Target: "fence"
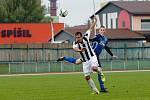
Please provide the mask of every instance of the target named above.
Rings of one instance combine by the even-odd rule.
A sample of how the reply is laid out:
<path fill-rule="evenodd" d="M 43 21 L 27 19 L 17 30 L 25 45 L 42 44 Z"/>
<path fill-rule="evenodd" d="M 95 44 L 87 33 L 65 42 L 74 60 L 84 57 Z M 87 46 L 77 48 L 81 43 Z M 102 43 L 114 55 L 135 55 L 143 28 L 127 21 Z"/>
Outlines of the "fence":
<path fill-rule="evenodd" d="M 50 61 L 48 62 L 5 62 L 4 64 L 4 62 L 0 64 L 0 73 L 3 74 L 21 73 L 38 73 L 59 72 L 63 72 L 82 71 L 82 65 L 78 65 L 72 64 L 65 62 L 59 62 L 59 63 L 55 61 Z M 122 60 L 102 60 L 102 62 L 103 70 L 107 71 L 126 70 L 150 70 L 150 63 L 149 59 L 144 59 L 146 60 L 126 60 L 128 61 Z"/>
<path fill-rule="evenodd" d="M 25 44 L 23 45 L 0 45 L 0 72 L 1 74 L 10 73 L 32 73 L 53 72 L 57 72 L 76 71 L 82 71 L 82 65 L 76 65 L 65 62 L 61 62 L 61 63 L 56 62 L 56 59 L 61 56 L 67 56 L 79 58 L 79 55 L 73 51 L 71 45 L 67 44 L 32 44 L 32 45 Z M 111 47 L 112 52 L 118 56 L 118 60 L 110 60 L 110 56 L 107 54 L 105 50 L 104 49 L 100 57 L 103 66 L 104 66 L 103 70 L 144 70 L 150 70 L 150 61 L 149 63 L 150 57 L 150 46 L 135 47 L 131 47 L 125 46 L 126 47 L 121 47 L 115 48 Z"/>

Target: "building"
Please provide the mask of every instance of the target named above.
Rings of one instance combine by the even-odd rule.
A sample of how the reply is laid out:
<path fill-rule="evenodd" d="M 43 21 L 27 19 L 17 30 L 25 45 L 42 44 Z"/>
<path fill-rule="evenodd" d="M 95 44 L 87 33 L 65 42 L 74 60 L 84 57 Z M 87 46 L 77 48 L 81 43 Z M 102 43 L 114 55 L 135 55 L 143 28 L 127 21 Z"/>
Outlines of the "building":
<path fill-rule="evenodd" d="M 108 3 L 107 3 L 104 7 L 97 11 L 96 14 L 99 15 L 100 20 L 101 24 L 102 25 L 109 29 L 123 28 L 127 28 L 131 30 L 146 30 L 150 29 L 150 26 L 148 27 L 147 28 L 143 22 L 147 22 L 147 24 L 150 24 L 150 23 L 149 21 L 150 17 L 150 2 L 148 1 L 140 2 L 142 1 L 129 2 L 131 1 L 113 1 Z"/>
<path fill-rule="evenodd" d="M 62 23 L 55 23 L 51 24 L 47 23 L 12 23 L 14 24 L 8 23 L 9 24 L 2 23 L 4 24 L 0 24 L 0 44 L 23 44 L 40 43 L 49 43 L 49 40 L 52 39 L 52 33 L 55 32 L 53 33 L 57 33 L 62 29 L 64 29 L 64 24 Z M 52 28 L 53 26 L 53 30 L 52 32 Z"/>
<path fill-rule="evenodd" d="M 100 23 L 108 29 L 129 29 L 131 31 L 137 31 L 141 33 L 142 35 L 146 36 L 149 42 L 150 30 L 150 2 L 148 1 L 112 1 L 108 3 L 96 12 L 97 15 L 99 15 Z"/>

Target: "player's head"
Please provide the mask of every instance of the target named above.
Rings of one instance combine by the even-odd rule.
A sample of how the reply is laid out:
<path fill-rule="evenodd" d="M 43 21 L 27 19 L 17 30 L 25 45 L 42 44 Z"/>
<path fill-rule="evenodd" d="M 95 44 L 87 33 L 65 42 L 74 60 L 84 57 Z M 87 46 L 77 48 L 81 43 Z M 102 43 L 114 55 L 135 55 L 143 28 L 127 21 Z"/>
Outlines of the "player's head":
<path fill-rule="evenodd" d="M 82 33 L 80 32 L 76 32 L 75 35 L 75 41 L 79 43 L 80 42 L 82 42 Z"/>
<path fill-rule="evenodd" d="M 106 33 L 106 28 L 103 26 L 101 26 L 99 30 L 99 34 L 103 34 L 102 35 Z"/>

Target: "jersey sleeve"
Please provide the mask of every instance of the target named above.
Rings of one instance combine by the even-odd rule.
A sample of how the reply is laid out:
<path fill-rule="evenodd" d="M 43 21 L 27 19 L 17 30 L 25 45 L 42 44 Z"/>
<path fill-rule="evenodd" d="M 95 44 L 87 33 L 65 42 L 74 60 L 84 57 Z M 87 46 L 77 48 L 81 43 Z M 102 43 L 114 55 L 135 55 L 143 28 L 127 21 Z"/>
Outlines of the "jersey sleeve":
<path fill-rule="evenodd" d="M 113 56 L 113 54 L 108 46 L 107 45 L 104 47 L 107 52 L 112 56 Z"/>
<path fill-rule="evenodd" d="M 78 48 L 78 46 L 76 42 L 73 42 L 73 48 Z"/>
<path fill-rule="evenodd" d="M 90 34 L 91 34 L 90 30 L 86 30 L 88 31 L 84 33 L 84 37 L 88 39 L 90 38 Z"/>
<path fill-rule="evenodd" d="M 93 39 L 91 39 L 92 42 L 96 42 L 94 41 L 99 42 L 100 35 L 96 35 Z"/>

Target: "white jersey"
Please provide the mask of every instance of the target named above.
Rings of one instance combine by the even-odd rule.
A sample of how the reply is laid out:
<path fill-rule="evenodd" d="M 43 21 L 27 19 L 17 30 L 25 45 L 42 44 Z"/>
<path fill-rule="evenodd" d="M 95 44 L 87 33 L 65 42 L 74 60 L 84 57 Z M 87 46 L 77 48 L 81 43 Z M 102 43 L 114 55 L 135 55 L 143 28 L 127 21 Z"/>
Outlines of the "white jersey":
<path fill-rule="evenodd" d="M 83 41 L 80 43 L 74 42 L 73 44 L 73 48 L 77 48 L 82 49 L 80 48 L 85 48 L 86 50 L 82 52 L 80 52 L 80 54 L 82 58 L 83 62 L 89 61 L 93 56 L 95 56 L 94 50 L 92 48 L 89 41 L 90 33 L 89 29 L 87 32 L 83 34 Z"/>

